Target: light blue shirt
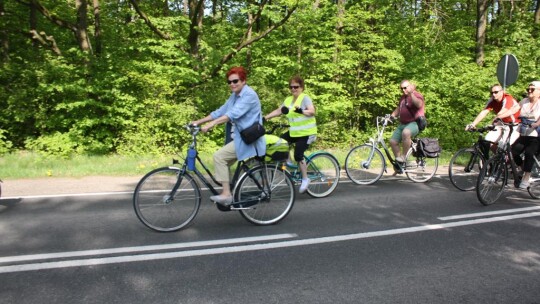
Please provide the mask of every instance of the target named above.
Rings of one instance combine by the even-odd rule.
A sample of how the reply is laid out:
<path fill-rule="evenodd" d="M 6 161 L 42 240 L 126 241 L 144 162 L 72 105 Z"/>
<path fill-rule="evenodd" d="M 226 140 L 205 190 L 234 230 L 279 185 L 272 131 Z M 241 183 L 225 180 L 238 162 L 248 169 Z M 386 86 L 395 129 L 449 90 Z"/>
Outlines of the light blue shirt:
<path fill-rule="evenodd" d="M 241 139 L 240 132 L 258 122 L 262 125 L 262 113 L 260 100 L 256 92 L 246 84 L 242 89 L 239 95 L 233 92 L 226 102 L 221 107 L 210 114 L 212 119 L 216 119 L 224 115 L 228 116 L 231 123 L 235 124 L 234 133 L 234 142 L 236 154 L 238 160 L 243 160 L 257 155 L 264 156 L 266 152 L 266 141 L 264 136 L 263 136 L 253 143 L 248 145 Z"/>

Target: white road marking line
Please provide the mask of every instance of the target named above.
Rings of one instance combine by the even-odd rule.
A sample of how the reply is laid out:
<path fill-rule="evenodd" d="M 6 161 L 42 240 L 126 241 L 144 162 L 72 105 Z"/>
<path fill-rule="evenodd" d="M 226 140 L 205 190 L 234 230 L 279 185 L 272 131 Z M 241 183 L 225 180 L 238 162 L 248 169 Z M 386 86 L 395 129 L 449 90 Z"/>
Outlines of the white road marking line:
<path fill-rule="evenodd" d="M 534 206 L 536 207 L 532 207 L 518 208 L 501 210 L 497 211 L 483 212 L 467 214 L 456 215 L 443 217 L 438 217 L 438 219 L 443 221 L 460 219 L 477 217 L 481 217 L 502 214 L 515 213 L 520 212 L 536 210 L 540 209 L 540 206 Z"/>
<path fill-rule="evenodd" d="M 131 192 L 106 192 L 86 193 L 64 194 L 41 195 L 17 196 L 7 197 L 2 197 L 2 200 L 15 199 L 33 199 L 48 198 L 69 197 L 95 196 L 114 195 L 127 195 L 125 194 L 133 195 L 133 191 L 129 191 Z"/>
<path fill-rule="evenodd" d="M 147 261 L 167 259 L 221 254 L 262 250 L 321 244 L 335 242 L 355 240 L 368 238 L 434 230 L 502 221 L 540 216 L 540 212 L 529 213 L 494 217 L 438 224 L 420 226 L 362 233 L 297 240 L 278 242 L 237 246 L 183 251 L 177 252 L 157 253 L 137 255 L 110 257 L 39 263 L 4 266 L 0 267 L 0 273 L 8 273 L 72 267 L 90 266 L 141 261 Z"/>
<path fill-rule="evenodd" d="M 278 240 L 297 237 L 297 234 L 279 234 L 275 235 L 271 235 L 228 239 L 207 241 L 190 242 L 170 244 L 128 247 L 90 250 L 52 253 L 26 255 L 7 257 L 0 257 L 0 263 L 9 263 L 25 261 L 52 259 L 66 258 L 86 256 L 107 255 L 107 254 L 124 253 L 139 252 L 163 250 L 199 247 L 224 245 L 251 242 L 255 242 L 273 240 Z"/>

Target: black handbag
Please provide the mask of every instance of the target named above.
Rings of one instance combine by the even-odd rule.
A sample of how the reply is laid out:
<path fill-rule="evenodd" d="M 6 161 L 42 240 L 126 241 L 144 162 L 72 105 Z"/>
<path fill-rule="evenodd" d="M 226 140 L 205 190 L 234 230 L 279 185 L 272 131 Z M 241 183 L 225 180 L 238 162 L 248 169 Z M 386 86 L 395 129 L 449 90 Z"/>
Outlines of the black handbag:
<path fill-rule="evenodd" d="M 415 121 L 417 124 L 419 131 L 419 132 L 423 131 L 426 127 L 428 123 L 426 118 L 424 117 L 426 116 L 420 116 L 416 118 Z M 406 106 L 405 107 L 412 116 L 415 116 L 410 109 Z"/>
<path fill-rule="evenodd" d="M 243 141 L 248 145 L 254 143 L 254 142 L 265 134 L 265 129 L 258 121 L 251 126 L 241 131 L 240 134 Z"/>
<path fill-rule="evenodd" d="M 419 116 L 416 120 L 417 126 L 418 124 L 419 131 L 422 131 L 426 128 L 427 124 L 427 120 L 426 120 L 425 116 Z"/>

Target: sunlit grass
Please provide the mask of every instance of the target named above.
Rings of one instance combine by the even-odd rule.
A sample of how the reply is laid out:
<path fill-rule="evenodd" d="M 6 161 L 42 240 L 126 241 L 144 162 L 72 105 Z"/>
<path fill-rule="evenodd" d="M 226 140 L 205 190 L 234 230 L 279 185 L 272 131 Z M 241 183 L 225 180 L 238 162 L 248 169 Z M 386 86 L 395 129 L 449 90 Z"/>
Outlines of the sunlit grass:
<path fill-rule="evenodd" d="M 155 156 L 151 155 L 141 156 L 123 156 L 119 155 L 93 156 L 77 155 L 67 159 L 59 157 L 45 156 L 36 153 L 24 152 L 17 152 L 0 156 L 0 179 L 34 178 L 47 177 L 71 177 L 94 176 L 141 176 L 155 168 L 166 166 L 171 166 L 173 158 L 178 160 L 183 164 L 183 156 L 175 155 L 167 155 Z M 334 149 L 327 149 L 326 151 L 334 155 L 343 169 L 348 150 Z M 213 165 L 212 152 L 200 155 L 208 169 L 213 173 Z M 444 151 L 439 160 L 439 166 L 447 165 L 454 151 Z M 314 149 L 307 151 L 307 154 L 318 151 Z"/>
<path fill-rule="evenodd" d="M 108 176 L 131 176 L 142 175 L 155 168 L 172 165 L 173 158 L 183 162 L 183 158 L 179 156 L 123 156 L 119 155 L 97 156 L 91 156 L 77 155 L 67 159 L 59 157 L 45 156 L 36 153 L 22 152 L 11 153 L 0 157 L 0 179 L 32 178 L 43 177 L 68 177 L 97 176 L 101 175 Z M 211 161 L 211 155 L 200 155 L 211 169 L 213 168 Z"/>

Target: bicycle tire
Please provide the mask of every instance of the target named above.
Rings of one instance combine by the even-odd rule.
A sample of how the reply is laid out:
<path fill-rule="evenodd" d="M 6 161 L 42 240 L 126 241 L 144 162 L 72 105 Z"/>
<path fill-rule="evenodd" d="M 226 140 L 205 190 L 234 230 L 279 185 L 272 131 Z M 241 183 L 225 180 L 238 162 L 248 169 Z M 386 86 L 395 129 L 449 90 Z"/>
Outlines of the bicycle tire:
<path fill-rule="evenodd" d="M 256 225 L 270 225 L 278 223 L 282 220 L 289 214 L 293 207 L 295 202 L 295 194 L 294 183 L 288 173 L 279 166 L 271 165 L 263 165 L 254 168 L 242 175 L 235 187 L 234 194 L 235 202 L 250 202 L 255 201 L 258 203 L 247 203 L 251 206 L 239 206 L 240 214 L 248 221 Z M 270 190 L 269 196 L 264 195 L 260 185 L 263 185 L 263 173 L 266 169 Z"/>
<path fill-rule="evenodd" d="M 532 198 L 536 199 L 540 199 L 540 172 L 536 162 L 537 162 L 536 155 L 535 157 L 535 162 L 531 171 L 531 175 L 529 180 L 530 184 L 528 188 L 527 187 L 528 192 Z"/>
<path fill-rule="evenodd" d="M 382 176 L 386 168 L 386 164 L 385 159 L 381 151 L 376 147 L 374 147 L 370 144 L 362 144 L 351 149 L 347 155 L 345 162 L 345 170 L 348 178 L 356 184 L 363 185 L 369 185 L 378 181 Z M 370 162 L 369 159 L 369 158 L 373 150 L 373 155 Z"/>
<path fill-rule="evenodd" d="M 540 199 L 540 180 L 534 180 L 529 182 L 531 183 L 527 189 L 527 190 L 530 196 L 535 199 Z"/>
<path fill-rule="evenodd" d="M 485 162 L 484 156 L 474 148 L 462 148 L 454 154 L 450 161 L 448 171 L 450 181 L 456 188 L 462 191 L 471 191 L 475 189 L 479 173 Z"/>
<path fill-rule="evenodd" d="M 406 175 L 410 180 L 414 182 L 421 183 L 429 181 L 436 174 L 438 167 L 438 162 L 439 158 L 432 158 L 421 156 L 415 156 L 413 152 L 412 146 L 408 151 L 405 158 L 406 163 L 404 172 L 405 171 Z"/>
<path fill-rule="evenodd" d="M 488 160 L 485 165 L 481 170 L 477 180 L 476 191 L 478 200 L 484 205 L 492 205 L 502 194 L 508 178 L 508 170 L 504 159 L 499 156 L 495 156 Z"/>
<path fill-rule="evenodd" d="M 182 172 L 179 168 L 173 167 L 164 167 L 153 170 L 148 173 L 140 180 L 135 189 L 133 196 L 133 204 L 135 212 L 138 218 L 144 225 L 153 230 L 161 232 L 170 232 L 179 230 L 186 227 L 196 216 L 199 210 L 201 201 L 201 196 L 199 187 L 195 180 L 186 172 Z M 181 184 L 171 198 L 170 194 L 179 178 L 181 178 Z"/>
<path fill-rule="evenodd" d="M 331 194 L 336 188 L 338 186 L 340 174 L 340 167 L 336 158 L 328 152 L 318 152 L 307 157 L 307 173 L 310 183 L 307 189 L 307 193 L 311 196 L 317 198 L 325 197 Z"/>

